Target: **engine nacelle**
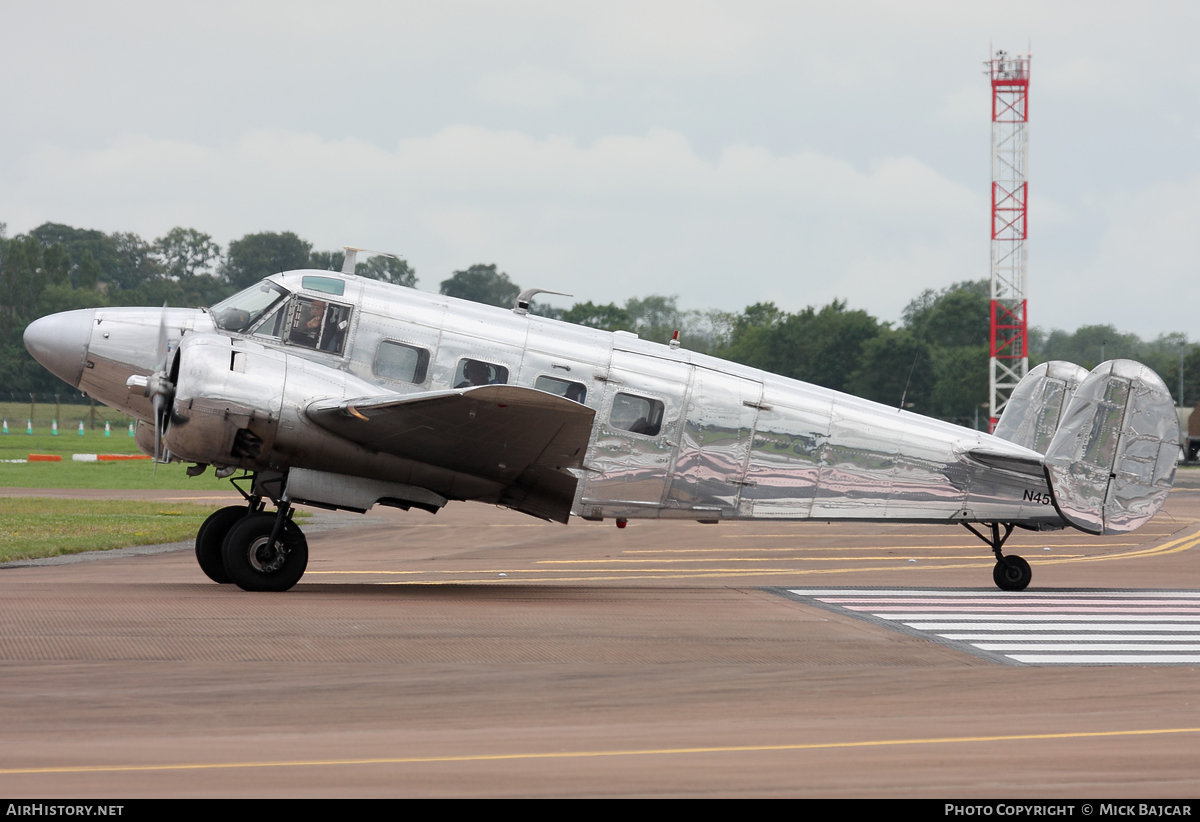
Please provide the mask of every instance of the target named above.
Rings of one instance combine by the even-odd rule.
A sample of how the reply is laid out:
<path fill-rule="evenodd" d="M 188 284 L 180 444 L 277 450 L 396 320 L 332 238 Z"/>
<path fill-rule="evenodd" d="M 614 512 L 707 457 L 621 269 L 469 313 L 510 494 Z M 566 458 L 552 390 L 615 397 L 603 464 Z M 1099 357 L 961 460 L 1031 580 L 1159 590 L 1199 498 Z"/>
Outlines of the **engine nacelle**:
<path fill-rule="evenodd" d="M 187 461 L 258 471 L 300 466 L 327 471 L 345 467 L 347 460 L 371 460 L 363 447 L 341 440 L 309 422 L 302 410 L 315 399 L 336 399 L 378 395 L 381 389 L 336 368 L 249 341 L 215 334 L 192 334 L 184 338 L 177 352 L 176 385 L 170 420 L 163 441 L 172 457 Z"/>
<path fill-rule="evenodd" d="M 214 334 L 192 334 L 184 338 L 176 354 L 178 367 L 174 399 L 170 419 L 163 440 L 172 456 L 187 461 L 260 470 L 268 468 L 268 458 L 278 428 L 285 390 L 287 356 L 254 343 Z"/>

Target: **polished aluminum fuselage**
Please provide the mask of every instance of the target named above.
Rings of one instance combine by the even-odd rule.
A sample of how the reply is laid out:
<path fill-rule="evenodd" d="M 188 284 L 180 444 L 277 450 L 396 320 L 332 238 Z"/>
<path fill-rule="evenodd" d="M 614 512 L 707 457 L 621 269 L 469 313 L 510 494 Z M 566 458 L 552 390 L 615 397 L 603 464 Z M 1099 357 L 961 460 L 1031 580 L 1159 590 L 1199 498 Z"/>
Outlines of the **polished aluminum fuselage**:
<path fill-rule="evenodd" d="M 186 442 L 172 451 L 185 459 L 257 469 L 299 468 L 429 487 L 450 499 L 494 500 L 497 490 L 487 481 L 442 476 L 437 466 L 417 465 L 344 441 L 306 419 L 307 405 L 331 397 L 413 394 L 453 388 L 458 363 L 467 357 L 507 368 L 509 384 L 534 387 L 539 376 L 581 383 L 596 417 L 571 513 L 584 517 L 660 517 L 710 521 L 751 518 L 930 522 L 1001 521 L 1045 528 L 1062 527 L 1043 475 L 984 464 L 967 452 L 981 450 L 1036 462 L 1040 455 L 996 437 L 690 351 L 640 340 L 633 334 L 607 332 L 354 277 L 307 271 L 345 280 L 345 293 L 334 299 L 354 308 L 341 354 L 325 353 L 260 335 L 219 331 L 205 311 L 176 309 L 166 312 L 172 346 L 190 334 L 208 335 L 207 354 L 182 367 L 203 370 L 205 362 L 222 363 L 223 374 L 193 373 L 212 384 L 185 401 L 211 414 L 256 419 L 262 452 L 241 462 L 228 459 L 229 443 Z M 153 372 L 159 309 L 97 309 L 78 386 L 102 401 L 145 420 L 151 419 L 150 401 L 125 387 L 128 375 Z M 379 376 L 377 354 L 385 340 L 430 351 L 428 373 L 419 385 Z M 617 394 L 628 394 L 664 403 L 663 425 L 654 437 L 614 426 L 610 414 Z M 302 271 L 268 278 L 293 293 L 322 298 L 302 288 Z M 246 355 L 240 372 L 236 354 Z"/>

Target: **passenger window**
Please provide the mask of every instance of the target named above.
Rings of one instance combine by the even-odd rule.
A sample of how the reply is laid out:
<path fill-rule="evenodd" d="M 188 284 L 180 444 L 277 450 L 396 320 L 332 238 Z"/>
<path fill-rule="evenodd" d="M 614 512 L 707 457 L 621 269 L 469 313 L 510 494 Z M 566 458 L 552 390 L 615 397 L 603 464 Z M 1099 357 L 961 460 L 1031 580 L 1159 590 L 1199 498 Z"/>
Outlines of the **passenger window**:
<path fill-rule="evenodd" d="M 454 388 L 462 388 L 493 384 L 508 384 L 508 369 L 502 366 L 471 359 L 461 359 L 456 370 Z"/>
<path fill-rule="evenodd" d="M 614 398 L 609 423 L 615 428 L 649 436 L 657 436 L 661 429 L 664 412 L 664 404 L 659 401 L 618 392 Z"/>
<path fill-rule="evenodd" d="M 583 384 L 547 376 L 540 376 L 535 382 L 536 389 L 561 396 L 579 403 L 584 403 L 586 396 L 586 388 Z"/>
<path fill-rule="evenodd" d="M 425 383 L 430 355 L 427 350 L 391 341 L 385 341 L 380 344 L 375 361 L 374 370 L 375 374 L 383 378 L 416 384 Z"/>
<path fill-rule="evenodd" d="M 350 318 L 350 307 L 306 297 L 298 297 L 292 315 L 287 339 L 289 343 L 332 353 L 342 353 Z"/>

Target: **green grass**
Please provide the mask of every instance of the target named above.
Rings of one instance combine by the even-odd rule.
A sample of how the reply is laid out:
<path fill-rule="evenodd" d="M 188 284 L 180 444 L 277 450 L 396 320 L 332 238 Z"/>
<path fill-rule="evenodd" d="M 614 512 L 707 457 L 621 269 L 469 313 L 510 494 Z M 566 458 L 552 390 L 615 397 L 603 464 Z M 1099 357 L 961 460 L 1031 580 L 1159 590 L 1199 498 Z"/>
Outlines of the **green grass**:
<path fill-rule="evenodd" d="M 35 558 L 144 545 L 168 543 L 192 539 L 203 520 L 217 507 L 193 504 L 114 500 L 44 499 L 40 498 L 0 498 L 0 561 Z"/>
<path fill-rule="evenodd" d="M 14 464 L 0 464 L 0 487 L 15 488 L 93 489 L 110 490 L 150 490 L 225 491 L 232 490 L 228 480 L 217 480 L 211 468 L 199 477 L 191 478 L 185 475 L 186 464 L 159 465 L 156 473 L 152 461 L 74 463 L 67 455 L 63 462 Z"/>
<path fill-rule="evenodd" d="M 0 434 L 0 459 L 11 459 L 26 458 L 29 453 L 65 454 L 68 460 L 73 453 L 98 453 L 131 454 L 141 453 L 132 437 L 128 436 L 128 427 L 114 428 L 110 437 L 105 437 L 102 428 L 95 431 L 87 429 L 81 437 L 76 430 L 61 430 L 57 436 L 53 436 L 48 428 L 35 429 L 32 435 L 25 434 L 25 421 L 21 420 L 19 430 L 15 430 L 10 419 L 8 436 Z"/>
<path fill-rule="evenodd" d="M 59 404 L 57 418 L 61 435 L 69 433 L 74 436 L 81 421 L 91 431 L 93 419 L 93 410 L 90 405 Z M 10 433 L 17 433 L 24 435 L 31 410 L 29 402 L 10 402 L 0 402 L 0 419 L 7 420 Z M 96 429 L 102 431 L 105 421 L 111 424 L 114 440 L 119 433 L 127 438 L 128 425 L 134 418 L 96 402 L 94 409 Z M 39 394 L 33 409 L 33 424 L 36 432 L 49 434 L 52 420 L 56 418 L 56 409 L 52 395 Z"/>
<path fill-rule="evenodd" d="M 148 501 L 27 498 L 0 498 L 0 562 L 48 557 L 145 545 L 157 545 L 194 539 L 200 524 L 221 505 Z M 298 521 L 310 516 L 309 512 L 296 511 L 294 515 Z"/>
<path fill-rule="evenodd" d="M 26 459 L 30 453 L 62 455 L 62 462 L 16 464 L 0 462 L 0 487 L 21 488 L 64 488 L 130 490 L 164 489 L 169 490 L 229 490 L 228 481 L 215 479 L 211 467 L 204 475 L 194 478 L 186 477 L 186 464 L 155 465 L 150 460 L 123 462 L 73 462 L 71 456 L 77 453 L 141 454 L 134 440 L 128 436 L 127 426 L 115 427 L 107 438 L 101 428 L 94 431 L 86 428 L 82 437 L 75 431 L 60 431 L 59 436 L 53 436 L 48 429 L 36 429 L 33 435 L 24 434 L 24 420 L 18 433 L 10 421 L 8 436 L 0 435 L 0 460 Z"/>
<path fill-rule="evenodd" d="M 159 465 L 156 470 L 152 460 L 113 462 L 74 462 L 71 455 L 78 453 L 141 454 L 132 437 L 128 437 L 127 429 L 117 430 L 105 438 L 103 430 L 85 430 L 83 437 L 73 432 L 61 432 L 57 437 L 43 429 L 32 434 L 13 433 L 10 423 L 10 435 L 0 435 L 0 460 L 26 459 L 30 453 L 60 455 L 63 462 L 0 463 L 0 487 L 21 488 L 65 488 L 131 490 L 154 489 L 197 490 L 214 489 L 229 490 L 228 481 L 215 479 L 212 468 L 198 478 L 190 478 L 185 475 L 186 464 Z"/>

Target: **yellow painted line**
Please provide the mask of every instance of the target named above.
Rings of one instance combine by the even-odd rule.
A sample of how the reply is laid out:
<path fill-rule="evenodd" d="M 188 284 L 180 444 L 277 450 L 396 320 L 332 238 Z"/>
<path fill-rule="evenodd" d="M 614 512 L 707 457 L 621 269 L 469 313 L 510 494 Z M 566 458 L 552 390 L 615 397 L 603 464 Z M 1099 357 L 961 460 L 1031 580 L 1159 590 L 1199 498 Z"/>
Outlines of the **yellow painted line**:
<path fill-rule="evenodd" d="M 620 551 L 621 554 L 654 554 L 732 553 L 778 553 L 792 551 L 848 551 L 871 550 L 962 550 L 964 545 L 895 545 L 886 547 L 876 546 L 798 546 L 783 548 L 733 548 L 711 549 L 641 549 Z M 1100 543 L 1024 544 L 1017 546 L 1022 550 L 1040 549 L 1128 547 L 1146 545 L 1145 541 L 1140 542 Z"/>
<path fill-rule="evenodd" d="M 775 562 L 790 559 L 785 557 L 746 558 L 738 557 L 723 557 L 714 559 L 608 559 L 586 560 L 538 560 L 535 565 L 563 565 L 669 563 L 737 562 L 742 563 Z M 893 556 L 868 556 L 846 557 L 839 556 L 825 557 L 797 557 L 789 558 L 796 562 L 853 562 L 876 561 L 906 561 L 910 559 L 921 559 L 938 561 L 945 560 L 965 560 L 978 558 L 980 554 L 957 556 L 917 557 L 907 553 L 899 553 Z M 1066 555 L 1072 557 L 1082 557 L 1087 555 Z"/>
<path fill-rule="evenodd" d="M 1186 536 L 1160 545 L 1147 548 L 1143 550 L 1104 555 L 1082 556 L 1072 559 L 1063 558 L 1057 559 L 1052 557 L 1047 559 L 1044 564 L 1055 564 L 1065 562 L 1081 562 L 1104 561 L 1163 555 L 1177 553 L 1191 549 L 1200 543 L 1200 533 L 1194 532 Z"/>
<path fill-rule="evenodd" d="M 828 568 L 704 568 L 689 572 L 673 568 L 643 568 L 631 569 L 597 568 L 593 573 L 579 568 L 574 576 L 547 577 L 543 574 L 560 573 L 565 569 L 501 569 L 470 571 L 457 570 L 369 571 L 309 571 L 307 575 L 450 576 L 457 578 L 435 580 L 440 584 L 493 582 L 497 584 L 522 580 L 549 583 L 612 581 L 628 582 L 643 580 L 692 580 L 716 578 L 760 577 L 767 574 L 788 574 L 801 576 L 861 573 L 880 571 L 896 572 L 896 562 L 904 562 L 903 568 L 926 571 L 988 567 L 993 565 L 992 557 L 945 557 L 924 559 L 910 565 L 906 556 L 884 558 L 891 564 L 883 566 Z M 1107 561 L 1156 556 L 1182 552 L 1200 545 L 1200 531 L 1186 536 L 1138 551 L 1101 555 L 1079 555 L 1038 558 L 1038 564 L 1059 564 L 1075 562 Z M 946 563 L 947 559 L 963 559 L 968 561 Z M 410 584 L 406 582 L 388 582 L 378 584 Z M 497 578 L 499 574 L 506 574 L 502 580 Z M 841 558 L 826 558 L 831 562 Z M 813 562 L 812 557 L 802 561 Z"/>
<path fill-rule="evenodd" d="M 1113 738 L 1200 733 L 1200 728 L 1167 728 L 1134 730 L 944 737 L 768 745 L 703 746 L 692 747 L 485 754 L 472 754 L 452 756 L 423 756 L 341 759 L 285 760 L 133 765 L 87 765 L 0 769 L 0 775 L 185 771 L 228 769 L 418 764 L 576 759 L 610 757 L 693 755 L 699 754 L 779 752 L 1002 742 Z"/>

